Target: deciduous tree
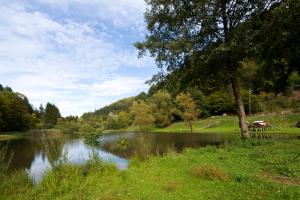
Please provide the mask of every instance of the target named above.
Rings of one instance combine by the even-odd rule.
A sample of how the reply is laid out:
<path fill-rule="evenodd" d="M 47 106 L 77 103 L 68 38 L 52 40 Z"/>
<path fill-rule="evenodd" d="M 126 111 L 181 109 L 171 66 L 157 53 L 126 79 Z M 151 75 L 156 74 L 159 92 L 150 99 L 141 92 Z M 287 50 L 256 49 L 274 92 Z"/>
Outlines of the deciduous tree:
<path fill-rule="evenodd" d="M 154 118 L 155 118 L 155 123 L 157 127 L 164 127 L 170 125 L 172 121 L 172 113 L 174 109 L 174 104 L 173 104 L 171 95 L 166 91 L 163 91 L 161 90 L 152 95 L 152 96 L 150 99 L 152 109 Z"/>
<path fill-rule="evenodd" d="M 188 123 L 191 133 L 192 131 L 193 133 L 192 122 L 197 119 L 198 113 L 198 111 L 195 103 L 189 93 L 180 93 L 176 98 L 176 102 L 178 105 L 178 110 L 181 117 L 184 121 Z"/>
<path fill-rule="evenodd" d="M 131 107 L 130 106 L 130 111 L 133 116 L 133 124 L 139 127 L 141 131 L 142 130 L 146 130 L 153 126 L 155 119 L 152 114 L 151 106 L 146 103 L 146 102 L 142 100 L 140 101 L 134 101 Z"/>

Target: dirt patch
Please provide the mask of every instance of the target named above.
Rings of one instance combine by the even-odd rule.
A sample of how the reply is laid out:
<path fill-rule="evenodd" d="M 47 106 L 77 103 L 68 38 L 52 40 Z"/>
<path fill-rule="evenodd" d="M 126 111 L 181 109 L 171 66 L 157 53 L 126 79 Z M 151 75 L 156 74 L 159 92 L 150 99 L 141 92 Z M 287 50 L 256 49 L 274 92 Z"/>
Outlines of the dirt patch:
<path fill-rule="evenodd" d="M 268 173 L 262 173 L 261 175 L 260 173 L 260 178 L 262 178 L 264 180 L 270 181 L 276 183 L 284 184 L 289 185 L 293 185 L 300 186 L 300 179 L 284 176 L 281 176 Z"/>

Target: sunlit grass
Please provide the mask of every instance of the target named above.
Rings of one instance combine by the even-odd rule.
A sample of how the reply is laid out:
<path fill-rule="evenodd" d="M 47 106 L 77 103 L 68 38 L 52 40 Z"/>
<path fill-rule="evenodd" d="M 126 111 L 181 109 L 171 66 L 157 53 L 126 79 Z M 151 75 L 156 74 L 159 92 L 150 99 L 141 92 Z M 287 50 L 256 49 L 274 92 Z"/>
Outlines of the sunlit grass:
<path fill-rule="evenodd" d="M 114 165 L 97 160 L 92 160 L 82 165 L 70 164 L 66 163 L 48 172 L 40 183 L 32 188 L 22 176 L 13 181 L 9 179 L 1 183 L 1 189 L 0 199 L 129 199 L 229 199 L 300 199 L 300 173 L 299 168 L 300 140 L 290 140 L 278 142 L 269 140 L 251 140 L 246 142 L 239 141 L 222 145 L 218 147 L 212 146 L 196 149 L 189 149 L 180 154 L 172 152 L 164 156 L 152 156 L 143 161 L 134 159 L 127 170 L 118 170 Z"/>
<path fill-rule="evenodd" d="M 238 123 L 238 119 L 237 116 L 213 116 L 215 117 L 210 117 L 206 119 L 202 119 L 194 122 L 193 127 L 195 133 L 211 133 L 228 134 L 232 134 L 239 133 L 240 131 Z M 263 120 L 272 126 L 272 127 L 267 130 L 266 133 L 276 133 L 280 134 L 291 133 L 296 133 L 300 134 L 300 128 L 297 128 L 296 125 L 297 121 L 300 121 L 300 114 L 289 114 L 285 115 L 263 115 L 251 116 L 246 119 L 251 123 L 256 120 Z M 155 132 L 180 132 L 184 133 L 190 131 L 188 125 L 183 122 L 178 122 L 164 128 L 154 128 L 150 131 Z"/>

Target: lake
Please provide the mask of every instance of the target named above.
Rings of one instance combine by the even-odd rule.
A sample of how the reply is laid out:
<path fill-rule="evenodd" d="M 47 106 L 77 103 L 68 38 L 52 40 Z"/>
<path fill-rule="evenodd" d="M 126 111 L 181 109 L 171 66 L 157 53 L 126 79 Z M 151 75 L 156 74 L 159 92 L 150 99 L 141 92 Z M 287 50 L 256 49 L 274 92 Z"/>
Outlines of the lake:
<path fill-rule="evenodd" d="M 90 145 L 86 143 L 84 138 L 76 136 L 65 135 L 51 136 L 39 136 L 38 134 L 27 136 L 14 140 L 0 142 L 1 147 L 2 146 L 7 144 L 7 154 L 12 156 L 10 167 L 10 171 L 21 169 L 26 170 L 35 183 L 36 182 L 40 181 L 45 171 L 51 169 L 51 162 L 56 162 L 63 157 L 72 163 L 82 163 L 88 160 L 93 152 L 96 152 L 102 160 L 112 162 L 121 170 L 126 169 L 131 158 L 140 154 L 157 154 L 162 155 L 170 150 L 180 152 L 186 148 L 195 148 L 210 145 L 217 145 L 233 139 L 232 137 L 223 135 L 213 134 L 198 134 L 186 133 L 182 134 L 178 133 L 142 133 L 127 132 L 123 133 L 116 133 L 106 134 L 100 137 L 98 145 Z"/>

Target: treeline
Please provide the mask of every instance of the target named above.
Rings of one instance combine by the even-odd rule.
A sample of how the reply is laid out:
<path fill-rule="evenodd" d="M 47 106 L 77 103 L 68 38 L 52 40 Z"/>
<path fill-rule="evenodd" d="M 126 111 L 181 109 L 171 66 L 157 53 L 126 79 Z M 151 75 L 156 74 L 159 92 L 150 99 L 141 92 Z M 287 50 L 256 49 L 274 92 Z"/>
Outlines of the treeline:
<path fill-rule="evenodd" d="M 230 83 L 225 79 L 215 80 L 202 78 L 196 79 L 190 78 L 193 76 L 193 72 L 188 73 L 193 67 L 188 68 L 190 69 L 184 68 L 180 70 L 183 73 L 173 73 L 168 75 L 159 81 L 151 82 L 151 86 L 149 92 L 150 96 L 160 90 L 167 90 L 172 96 L 176 96 L 177 93 L 182 91 L 190 93 L 196 103 L 198 109 L 201 110 L 201 117 L 207 117 L 212 115 L 233 114 L 237 113 L 236 105 L 233 92 L 232 91 Z M 269 86 L 261 84 L 261 88 L 259 82 L 255 76 L 249 77 L 240 77 L 245 81 L 241 81 L 241 88 L 240 93 L 243 101 L 246 114 L 282 112 L 282 111 L 291 112 L 300 112 L 300 100 L 299 96 L 300 92 L 300 77 L 297 71 L 294 71 L 289 77 L 288 85 L 286 85 L 285 89 L 278 93 L 274 91 L 272 86 L 276 84 L 273 80 L 268 80 Z M 255 64 L 247 67 L 248 73 L 258 74 L 254 71 L 256 68 Z M 258 86 L 249 85 L 249 82 L 256 83 Z M 259 80 L 262 82 L 267 80 Z"/>
<path fill-rule="evenodd" d="M 123 129 L 131 126 L 135 126 L 142 130 L 146 130 L 153 127 L 165 127 L 176 121 L 186 121 L 192 132 L 192 122 L 197 119 L 204 118 L 214 115 L 235 114 L 237 110 L 234 102 L 234 98 L 229 85 L 221 85 L 218 87 L 214 84 L 210 86 L 217 88 L 216 91 L 204 90 L 208 93 L 201 92 L 203 91 L 197 87 L 187 87 L 181 92 L 176 95 L 176 88 L 166 86 L 174 85 L 166 79 L 163 84 L 156 84 L 151 87 L 147 95 L 146 92 L 134 97 L 123 99 L 104 107 L 105 113 L 100 109 L 94 112 L 86 113 L 82 116 L 82 120 L 97 119 L 102 125 L 102 129 Z M 295 90 L 298 88 L 291 88 L 283 93 L 276 95 L 275 93 L 262 91 L 256 93 L 247 91 L 245 87 L 241 91 L 242 97 L 245 103 L 245 108 L 248 115 L 251 109 L 252 114 L 260 113 L 285 112 L 300 112 L 300 90 Z"/>
<path fill-rule="evenodd" d="M 66 133 L 75 133 L 79 134 L 96 133 L 101 133 L 102 130 L 107 129 L 122 129 L 130 127 L 128 126 L 133 126 L 140 130 L 147 130 L 153 127 L 166 127 L 175 121 L 182 120 L 186 121 L 192 132 L 192 122 L 197 119 L 200 114 L 200 110 L 198 110 L 195 102 L 189 93 L 180 93 L 174 98 L 165 90 L 160 90 L 151 96 L 148 96 L 145 92 L 135 97 L 126 98 L 107 106 L 92 113 L 92 112 L 83 114 L 81 118 L 71 116 L 59 119 L 58 125 L 59 129 Z"/>
<path fill-rule="evenodd" d="M 101 116 L 99 116 L 89 113 L 90 114 L 86 114 L 79 118 L 80 117 L 74 116 L 68 116 L 64 118 L 59 118 L 57 125 L 57 128 L 61 131 L 66 134 L 76 134 L 89 135 L 94 134 L 92 135 L 97 135 L 101 134 L 104 129 L 104 123 Z"/>
<path fill-rule="evenodd" d="M 27 97 L 21 93 L 15 92 L 9 87 L 3 87 L 0 83 L 0 132 L 7 131 L 24 131 L 29 129 L 33 129 L 52 128 L 57 124 L 57 120 L 61 117 L 60 113 L 57 107 L 51 103 L 47 103 L 45 110 L 41 104 L 39 109 L 34 108 L 29 102 Z"/>

